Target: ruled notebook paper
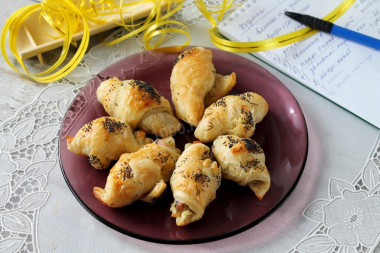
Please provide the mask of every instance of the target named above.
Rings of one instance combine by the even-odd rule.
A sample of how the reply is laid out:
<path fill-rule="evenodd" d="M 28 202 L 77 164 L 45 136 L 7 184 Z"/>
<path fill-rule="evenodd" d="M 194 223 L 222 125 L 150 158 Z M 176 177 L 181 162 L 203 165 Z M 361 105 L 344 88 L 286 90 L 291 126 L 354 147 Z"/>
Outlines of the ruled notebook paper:
<path fill-rule="evenodd" d="M 259 52 L 251 54 L 272 66 L 339 105 L 380 129 L 380 51 L 375 50 L 353 42 L 325 33 L 320 32 L 307 39 L 284 47 L 271 50 Z M 229 15 L 218 26 L 221 33 L 230 40 L 239 41 L 256 41 L 271 38 L 304 28 L 304 26 L 284 15 L 283 11 L 289 11 L 302 13 L 317 17 L 324 17 L 340 4 L 343 0 L 321 0 L 317 1 L 297 0 L 254 0 L 247 2 Z M 365 34 L 380 39 L 380 0 L 361 0 L 354 3 L 346 13 L 333 23 Z"/>

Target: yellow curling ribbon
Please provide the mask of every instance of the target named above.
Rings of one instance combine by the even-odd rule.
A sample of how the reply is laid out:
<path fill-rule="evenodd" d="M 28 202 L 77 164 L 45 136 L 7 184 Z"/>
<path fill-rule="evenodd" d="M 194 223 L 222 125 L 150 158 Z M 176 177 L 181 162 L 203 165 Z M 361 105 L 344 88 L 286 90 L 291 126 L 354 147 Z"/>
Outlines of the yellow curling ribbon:
<path fill-rule="evenodd" d="M 262 51 L 276 48 L 284 46 L 307 38 L 318 32 L 318 31 L 311 28 L 304 28 L 297 31 L 282 35 L 272 38 L 259 41 L 245 42 L 241 42 L 231 41 L 224 38 L 219 32 L 217 27 L 218 23 L 214 18 L 212 14 L 219 13 L 218 20 L 231 5 L 230 3 L 225 0 L 223 2 L 223 6 L 220 10 L 216 11 L 210 11 L 208 7 L 204 3 L 202 0 L 194 0 L 198 8 L 207 19 L 213 27 L 209 31 L 210 39 L 214 45 L 221 49 L 232 52 L 246 53 Z M 324 20 L 332 22 L 339 18 L 340 16 L 348 10 L 355 1 L 356 0 L 344 0 L 341 4 L 323 18 Z"/>
<path fill-rule="evenodd" d="M 153 49 L 158 47 L 168 33 L 179 33 L 186 36 L 188 40 L 180 46 L 162 49 L 165 51 L 178 51 L 190 43 L 190 35 L 186 26 L 179 22 L 174 20 L 169 20 L 170 16 L 179 11 L 183 4 L 183 0 L 168 0 L 164 1 L 154 0 L 130 1 L 125 3 L 121 0 L 116 3 L 115 0 L 43 0 L 42 3 L 26 6 L 18 10 L 9 17 L 2 30 L 1 37 L 1 52 L 6 62 L 16 71 L 27 75 L 39 82 L 46 83 L 55 81 L 62 78 L 76 68 L 81 61 L 87 50 L 90 38 L 90 29 L 88 23 L 90 21 L 96 24 L 100 24 L 108 22 L 107 15 L 118 15 L 120 18 L 120 22 L 113 21 L 118 25 L 122 26 L 129 31 L 126 35 L 113 41 L 104 44 L 112 45 L 145 31 L 143 38 L 143 42 L 146 49 Z M 17 48 L 17 39 L 25 21 L 36 12 L 40 12 L 39 20 L 44 19 L 62 37 L 47 35 L 54 39 L 63 38 L 62 50 L 58 59 L 51 67 L 40 73 L 35 74 L 30 72 L 27 68 Z M 127 24 L 124 21 L 123 14 L 127 12 L 131 12 L 140 6 L 147 3 L 152 4 L 151 11 L 145 19 L 137 23 L 133 20 Z M 74 55 L 67 63 L 63 64 L 67 57 L 69 51 L 70 45 L 74 45 L 77 49 Z M 83 34 L 78 45 L 73 39 L 73 35 L 81 31 Z M 16 67 L 9 58 L 7 49 L 11 52 L 20 66 Z M 154 37 L 159 39 L 151 45 Z"/>
<path fill-rule="evenodd" d="M 166 20 L 171 16 L 181 9 L 183 5 L 183 1 L 177 1 L 169 1 L 166 9 L 162 9 L 160 0 L 158 3 L 152 10 L 150 14 L 146 19 L 146 20 L 138 24 L 127 24 L 121 23 L 118 25 L 122 26 L 128 30 L 133 29 L 131 32 L 119 38 L 105 44 L 110 46 L 120 42 L 126 39 L 134 36 L 144 31 L 143 39 L 143 43 L 146 49 L 154 49 L 158 47 L 161 43 L 165 34 L 172 33 L 180 33 L 186 35 L 189 39 L 179 47 L 182 48 L 190 43 L 190 35 L 186 26 L 180 22 L 173 20 Z M 159 35 L 162 35 L 159 40 L 152 47 L 150 44 L 152 38 Z M 168 25 L 175 25 L 183 28 L 169 28 Z M 160 16 L 162 11 L 167 12 L 162 17 Z M 139 1 L 140 4 L 150 1 Z M 161 26 L 164 26 L 164 28 L 157 29 Z"/>
<path fill-rule="evenodd" d="M 43 0 L 42 3 L 26 6 L 13 13 L 4 25 L 1 35 L 1 51 L 6 62 L 17 72 L 26 74 L 39 82 L 52 82 L 60 79 L 72 71 L 81 61 L 88 47 L 90 36 L 89 22 L 100 24 L 108 22 L 107 15 L 116 15 L 120 17 L 120 22 L 113 21 L 118 25 L 124 27 L 129 33 L 110 42 L 103 42 L 107 45 L 113 45 L 143 32 L 143 41 L 145 48 L 165 52 L 177 52 L 190 43 L 190 35 L 187 27 L 181 22 L 168 19 L 182 8 L 184 0 L 146 0 L 125 2 L 113 0 Z M 17 48 L 17 38 L 25 20 L 36 12 L 40 12 L 39 20 L 44 19 L 62 37 L 47 35 L 53 38 L 64 38 L 62 50 L 58 60 L 53 65 L 43 72 L 35 74 L 29 72 Z M 306 28 L 290 33 L 269 39 L 250 42 L 236 42 L 225 39 L 218 31 L 217 26 L 227 10 L 234 6 L 233 0 L 223 0 L 222 4 L 212 7 L 206 6 L 203 0 L 194 0 L 195 4 L 212 26 L 209 31 L 210 39 L 217 47 L 227 51 L 236 52 L 254 52 L 272 49 L 287 45 L 307 38 L 318 32 L 310 28 Z M 131 12 L 143 4 L 151 3 L 152 7 L 145 19 L 136 22 L 133 17 L 131 21 L 125 24 L 123 14 L 127 12 Z M 180 33 L 189 39 L 181 45 L 164 48 L 158 48 L 166 36 L 172 33 Z M 322 19 L 332 22 L 339 18 L 356 0 L 344 0 L 340 5 Z M 74 56 L 63 66 L 69 51 L 70 45 L 74 45 L 77 49 Z M 81 30 L 83 33 L 79 47 L 73 39 L 74 34 Z M 8 57 L 7 46 L 20 66 L 16 67 Z"/>
<path fill-rule="evenodd" d="M 89 39 L 89 30 L 86 19 L 76 5 L 68 1 L 60 1 L 43 1 L 42 3 L 24 7 L 14 13 L 7 21 L 2 31 L 1 38 L 1 50 L 5 60 L 15 71 L 22 73 L 19 69 L 14 66 L 9 59 L 6 50 L 6 35 L 9 30 L 9 36 L 8 41 L 10 50 L 26 74 L 39 82 L 51 82 L 61 78 L 73 70 L 79 63 L 86 51 Z M 65 27 L 64 36 L 65 40 L 64 41 L 61 54 L 56 63 L 46 70 L 37 74 L 33 74 L 29 72 L 16 48 L 17 37 L 22 25 L 28 17 L 38 10 L 44 15 L 46 10 L 55 14 L 59 14 L 61 19 L 59 23 Z M 77 51 L 71 60 L 64 66 L 57 70 L 66 58 L 74 31 L 74 23 L 76 20 L 71 17 L 73 15 L 80 17 L 83 21 L 83 36 L 82 41 Z M 58 26 L 57 29 L 61 29 Z"/>

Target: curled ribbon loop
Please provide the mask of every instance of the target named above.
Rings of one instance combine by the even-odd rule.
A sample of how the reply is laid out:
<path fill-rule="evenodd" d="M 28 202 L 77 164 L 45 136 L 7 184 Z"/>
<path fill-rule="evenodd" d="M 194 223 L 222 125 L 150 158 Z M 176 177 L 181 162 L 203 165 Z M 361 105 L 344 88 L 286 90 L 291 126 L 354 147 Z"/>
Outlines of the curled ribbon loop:
<path fill-rule="evenodd" d="M 143 41 L 145 48 L 165 52 L 177 52 L 190 43 L 190 34 L 187 27 L 180 22 L 169 18 L 181 9 L 184 0 L 143 0 L 137 1 L 109 0 L 43 0 L 42 3 L 26 6 L 13 13 L 4 25 L 1 35 L 1 51 L 5 60 L 15 71 L 26 74 L 39 82 L 52 82 L 60 79 L 72 71 L 81 61 L 88 47 L 90 36 L 90 30 L 89 23 L 102 24 L 110 21 L 109 16 L 118 16 L 119 20 L 113 19 L 114 24 L 124 27 L 129 33 L 110 42 L 103 42 L 107 45 L 113 45 L 143 32 Z M 62 51 L 57 61 L 45 71 L 35 74 L 29 72 L 17 47 L 17 39 L 25 21 L 36 12 L 39 12 L 39 21 L 45 20 L 56 32 L 55 36 L 51 34 L 45 34 L 54 39 L 63 38 Z M 209 32 L 210 39 L 214 45 L 223 50 L 234 52 L 254 52 L 272 49 L 287 45 L 309 37 L 317 32 L 309 28 L 305 28 L 294 32 L 265 40 L 248 42 L 238 42 L 225 39 L 219 32 L 217 26 L 219 21 L 222 20 L 227 10 L 234 6 L 233 0 L 223 0 L 221 4 L 213 7 L 206 6 L 203 0 L 194 0 L 195 4 L 212 26 Z M 182 34 L 189 39 L 181 45 L 164 48 L 158 48 L 166 36 L 172 33 Z M 332 22 L 339 18 L 356 0 L 343 0 L 343 2 L 330 13 L 323 18 Z M 143 20 L 134 17 L 135 11 L 145 4 L 151 4 L 150 10 Z M 68 54 L 70 45 L 74 45 L 77 49 L 73 57 L 63 66 Z M 19 64 L 19 68 L 15 66 L 8 57 L 7 47 Z M 83 33 L 78 47 L 75 35 L 80 31 Z M 123 18 L 127 13 L 132 14 L 130 21 L 126 23 Z"/>
<path fill-rule="evenodd" d="M 179 11 L 183 4 L 183 0 L 144 0 L 138 1 L 108 0 L 44 0 L 40 3 L 23 7 L 11 15 L 2 29 L 1 38 L 1 52 L 6 62 L 16 71 L 29 76 L 39 82 L 46 83 L 58 80 L 65 76 L 78 66 L 86 52 L 90 38 L 90 30 L 89 23 L 100 24 L 110 22 L 109 16 L 119 16 L 119 22 L 114 19 L 110 21 L 118 25 L 124 27 L 128 32 L 125 36 L 104 44 L 112 45 L 143 32 L 144 32 L 143 41 L 146 49 L 155 49 L 161 44 L 166 34 L 173 33 L 177 33 L 185 35 L 189 39 L 184 44 L 175 48 L 165 48 L 166 51 L 178 50 L 189 44 L 190 39 L 190 35 L 185 25 L 177 21 L 168 19 L 174 14 Z M 17 40 L 21 29 L 26 20 L 37 12 L 39 12 L 39 22 L 44 21 L 50 25 L 57 34 L 44 34 L 53 39 L 63 38 L 63 42 L 61 54 L 54 64 L 47 69 L 37 74 L 29 72 L 17 47 Z M 143 21 L 135 21 L 133 15 L 138 7 L 145 5 L 150 3 L 151 7 L 150 11 Z M 68 62 L 64 64 L 69 52 L 70 44 L 77 48 L 75 54 Z M 8 55 L 9 51 L 14 56 L 20 66 L 17 67 L 13 64 Z M 131 15 L 131 19 L 129 23 L 124 22 L 124 15 Z M 82 37 L 78 39 L 74 37 L 78 32 L 82 32 Z M 158 38 L 158 40 L 152 44 L 153 38 Z M 76 40 L 80 41 L 79 47 Z"/>

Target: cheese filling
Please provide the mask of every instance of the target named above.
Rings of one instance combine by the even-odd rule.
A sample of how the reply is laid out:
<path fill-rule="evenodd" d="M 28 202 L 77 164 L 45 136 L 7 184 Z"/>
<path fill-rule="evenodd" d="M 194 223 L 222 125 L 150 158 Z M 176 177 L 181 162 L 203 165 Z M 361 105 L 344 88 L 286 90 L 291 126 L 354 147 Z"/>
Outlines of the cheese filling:
<path fill-rule="evenodd" d="M 184 203 L 182 203 L 178 201 L 174 201 L 170 208 L 170 210 L 172 213 L 172 215 L 171 216 L 176 218 L 176 223 L 179 225 L 185 225 L 189 223 L 191 219 L 191 215 L 192 217 L 194 214 L 194 212 Z"/>

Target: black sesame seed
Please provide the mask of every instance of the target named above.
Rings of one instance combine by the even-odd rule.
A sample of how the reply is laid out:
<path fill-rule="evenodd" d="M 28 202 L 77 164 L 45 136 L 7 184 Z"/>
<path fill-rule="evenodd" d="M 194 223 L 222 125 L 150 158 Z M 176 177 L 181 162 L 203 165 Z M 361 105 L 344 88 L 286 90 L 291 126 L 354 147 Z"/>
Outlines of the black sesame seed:
<path fill-rule="evenodd" d="M 105 117 L 104 120 L 105 121 L 102 121 L 104 129 L 108 131 L 108 133 L 116 133 L 116 131 L 119 131 L 123 129 L 129 127 L 126 124 L 120 121 L 116 121 L 116 120 L 109 117 Z"/>
<path fill-rule="evenodd" d="M 130 83 L 132 87 L 137 87 L 138 91 L 142 91 L 146 93 L 145 95 L 142 95 L 142 100 L 151 99 L 149 100 L 154 100 L 159 103 L 161 103 L 161 97 L 162 97 L 157 90 L 156 90 L 151 86 L 147 83 L 139 80 L 132 80 L 132 82 Z"/>
<path fill-rule="evenodd" d="M 262 153 L 263 151 L 261 147 L 260 147 L 258 143 L 251 139 L 248 138 L 244 138 L 241 140 L 245 142 L 245 148 L 249 151 L 255 153 Z"/>

